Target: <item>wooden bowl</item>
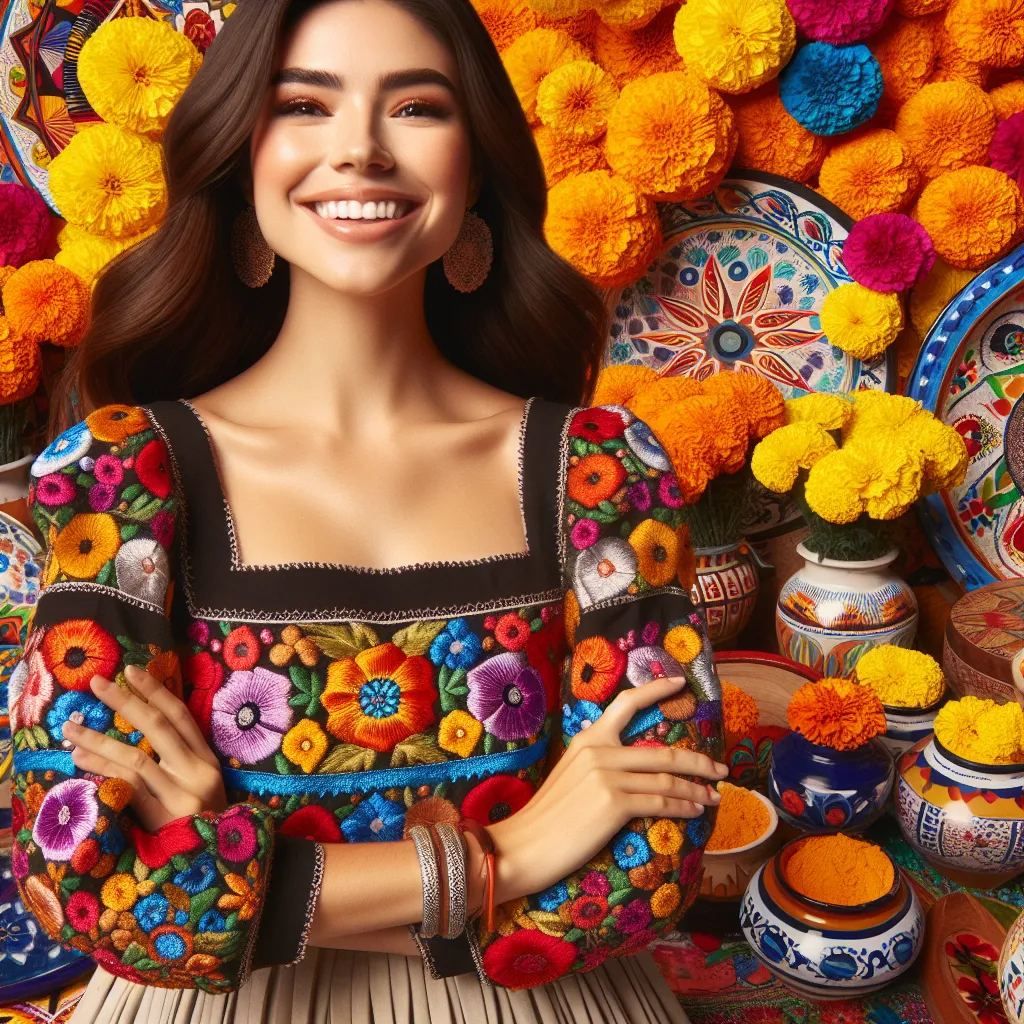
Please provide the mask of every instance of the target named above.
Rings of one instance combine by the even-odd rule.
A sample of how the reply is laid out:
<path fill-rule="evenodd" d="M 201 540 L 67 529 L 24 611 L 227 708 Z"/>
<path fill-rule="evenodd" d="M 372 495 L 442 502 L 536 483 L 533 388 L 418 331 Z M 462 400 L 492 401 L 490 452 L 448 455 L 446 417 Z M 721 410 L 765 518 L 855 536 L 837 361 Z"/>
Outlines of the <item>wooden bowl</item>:
<path fill-rule="evenodd" d="M 765 805 L 769 814 L 769 826 L 759 838 L 749 844 L 729 850 L 713 851 L 705 850 L 703 857 L 704 873 L 700 891 L 700 898 L 718 901 L 737 900 L 741 898 L 750 880 L 758 869 L 770 859 L 783 843 L 783 836 L 778 834 L 779 820 L 776 810 L 767 797 L 756 791 L 751 792 Z"/>

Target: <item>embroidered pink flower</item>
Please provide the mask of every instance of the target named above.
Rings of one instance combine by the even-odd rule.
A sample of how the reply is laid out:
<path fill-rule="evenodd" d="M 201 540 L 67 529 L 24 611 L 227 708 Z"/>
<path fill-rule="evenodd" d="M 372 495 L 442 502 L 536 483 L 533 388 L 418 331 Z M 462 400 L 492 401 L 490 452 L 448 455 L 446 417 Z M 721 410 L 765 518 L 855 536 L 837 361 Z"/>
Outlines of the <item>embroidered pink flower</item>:
<path fill-rule="evenodd" d="M 491 657 L 469 671 L 467 678 L 469 693 L 467 704 L 470 713 L 487 727 L 491 734 L 504 741 L 524 739 L 538 732 L 547 713 L 546 691 L 540 673 L 527 663 L 526 655 L 514 653 L 503 653 Z"/>
<path fill-rule="evenodd" d="M 257 850 L 257 833 L 246 808 L 240 805 L 231 808 L 217 819 L 217 849 L 220 857 L 238 863 L 243 863 L 252 859 Z"/>
<path fill-rule="evenodd" d="M 624 906 L 622 911 L 616 920 L 616 928 L 621 932 L 628 934 L 638 932 L 645 928 L 651 920 L 651 913 L 649 904 L 642 898 L 637 898 Z"/>
<path fill-rule="evenodd" d="M 210 636 L 210 629 L 208 624 L 204 621 L 193 621 L 188 628 L 188 634 L 191 641 L 197 645 L 204 646 L 208 643 Z"/>
<path fill-rule="evenodd" d="M 122 482 L 124 473 L 121 461 L 116 457 L 108 454 L 99 457 L 96 461 L 93 468 L 93 474 L 100 483 L 116 486 Z"/>
<path fill-rule="evenodd" d="M 651 508 L 652 499 L 650 490 L 646 482 L 640 481 L 629 488 L 627 492 L 627 496 L 630 503 L 634 508 L 640 511 L 646 511 Z"/>
<path fill-rule="evenodd" d="M 13 732 L 39 724 L 42 720 L 43 714 L 53 695 L 53 677 L 47 669 L 41 654 L 37 652 L 22 660 L 11 675 L 9 682 L 9 696 L 11 728 Z"/>
<path fill-rule="evenodd" d="M 89 506 L 95 512 L 104 512 L 113 507 L 117 499 L 117 490 L 112 484 L 96 483 L 89 490 Z"/>
<path fill-rule="evenodd" d="M 589 547 L 600 538 L 600 527 L 595 521 L 585 518 L 580 518 L 573 526 L 570 533 L 570 541 L 577 550 L 582 550 Z"/>
<path fill-rule="evenodd" d="M 605 896 L 609 895 L 611 888 L 610 882 L 604 873 L 597 871 L 592 871 L 583 878 L 580 884 L 581 890 L 588 895 L 599 896 Z"/>
<path fill-rule="evenodd" d="M 56 785 L 45 797 L 39 810 L 33 830 L 33 837 L 46 859 L 53 861 L 68 861 L 79 844 L 89 837 L 98 820 L 98 806 L 96 784 L 84 779 L 70 779 Z"/>
<path fill-rule="evenodd" d="M 223 754 L 245 764 L 255 764 L 272 755 L 280 748 L 284 735 L 292 724 L 293 713 L 288 704 L 291 686 L 289 678 L 259 666 L 252 671 L 233 671 L 224 686 L 215 692 L 211 704 L 211 728 L 214 745 Z"/>
<path fill-rule="evenodd" d="M 75 483 L 68 475 L 61 473 L 51 473 L 40 479 L 35 486 L 35 495 L 37 500 L 44 505 L 54 507 L 68 503 L 75 497 L 76 491 Z"/>
<path fill-rule="evenodd" d="M 659 479 L 659 499 L 664 506 L 674 509 L 682 507 L 684 501 L 679 488 L 677 477 L 671 472 L 664 472 Z"/>
<path fill-rule="evenodd" d="M 159 511 L 152 519 L 149 525 L 154 538 L 165 548 L 169 548 L 173 542 L 175 524 L 173 514 L 167 511 Z"/>

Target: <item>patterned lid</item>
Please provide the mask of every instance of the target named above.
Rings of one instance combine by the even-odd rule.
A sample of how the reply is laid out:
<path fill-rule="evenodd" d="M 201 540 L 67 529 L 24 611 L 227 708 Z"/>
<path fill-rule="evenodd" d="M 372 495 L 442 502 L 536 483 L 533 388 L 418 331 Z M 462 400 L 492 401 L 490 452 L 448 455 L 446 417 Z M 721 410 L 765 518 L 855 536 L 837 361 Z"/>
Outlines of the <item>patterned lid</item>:
<path fill-rule="evenodd" d="M 990 584 L 968 593 L 957 602 L 952 609 L 946 630 L 946 638 L 953 650 L 972 667 L 1012 684 L 1011 663 L 1016 655 L 1024 649 L 1024 580 L 1008 580 Z"/>

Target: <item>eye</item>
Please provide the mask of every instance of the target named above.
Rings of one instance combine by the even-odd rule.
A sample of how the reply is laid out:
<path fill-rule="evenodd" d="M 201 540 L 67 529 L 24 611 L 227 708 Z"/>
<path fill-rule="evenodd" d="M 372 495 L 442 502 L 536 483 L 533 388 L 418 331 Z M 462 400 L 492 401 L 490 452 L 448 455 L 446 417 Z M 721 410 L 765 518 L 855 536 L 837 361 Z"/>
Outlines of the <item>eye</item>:
<path fill-rule="evenodd" d="M 311 99 L 299 97 L 282 102 L 277 105 L 275 112 L 278 116 L 319 116 L 326 113 L 324 107 L 318 102 Z"/>
<path fill-rule="evenodd" d="M 449 115 L 445 108 L 437 104 L 422 100 L 411 100 L 402 104 L 395 112 L 395 116 L 402 118 L 410 118 L 431 117 L 445 120 Z"/>

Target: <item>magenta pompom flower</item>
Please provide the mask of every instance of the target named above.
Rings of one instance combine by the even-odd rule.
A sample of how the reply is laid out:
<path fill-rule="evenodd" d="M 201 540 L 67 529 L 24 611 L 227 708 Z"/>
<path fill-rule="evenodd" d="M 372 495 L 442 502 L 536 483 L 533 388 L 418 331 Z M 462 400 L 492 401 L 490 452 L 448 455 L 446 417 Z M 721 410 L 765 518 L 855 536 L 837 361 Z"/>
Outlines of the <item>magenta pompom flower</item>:
<path fill-rule="evenodd" d="M 1019 112 L 1000 122 L 997 127 L 988 151 L 988 162 L 990 166 L 1005 173 L 1017 182 L 1019 187 L 1024 188 L 1024 112 Z"/>
<path fill-rule="evenodd" d="M 33 189 L 17 183 L 0 183 L 0 266 L 10 266 L 19 267 L 28 262 L 43 258 L 46 254 L 50 237 L 51 223 L 48 207 L 40 195 Z"/>
<path fill-rule="evenodd" d="M 884 23 L 893 9 L 895 0 L 787 0 L 789 9 L 800 32 L 811 39 L 836 44 L 848 44 L 862 40 L 876 32 Z"/>
<path fill-rule="evenodd" d="M 897 292 L 910 288 L 920 281 L 933 266 L 936 254 L 930 237 L 924 228 L 911 218 L 903 214 L 883 213 L 868 216 L 857 222 L 850 232 L 843 249 L 843 257 L 847 270 L 856 282 L 875 291 L 884 292 Z"/>

